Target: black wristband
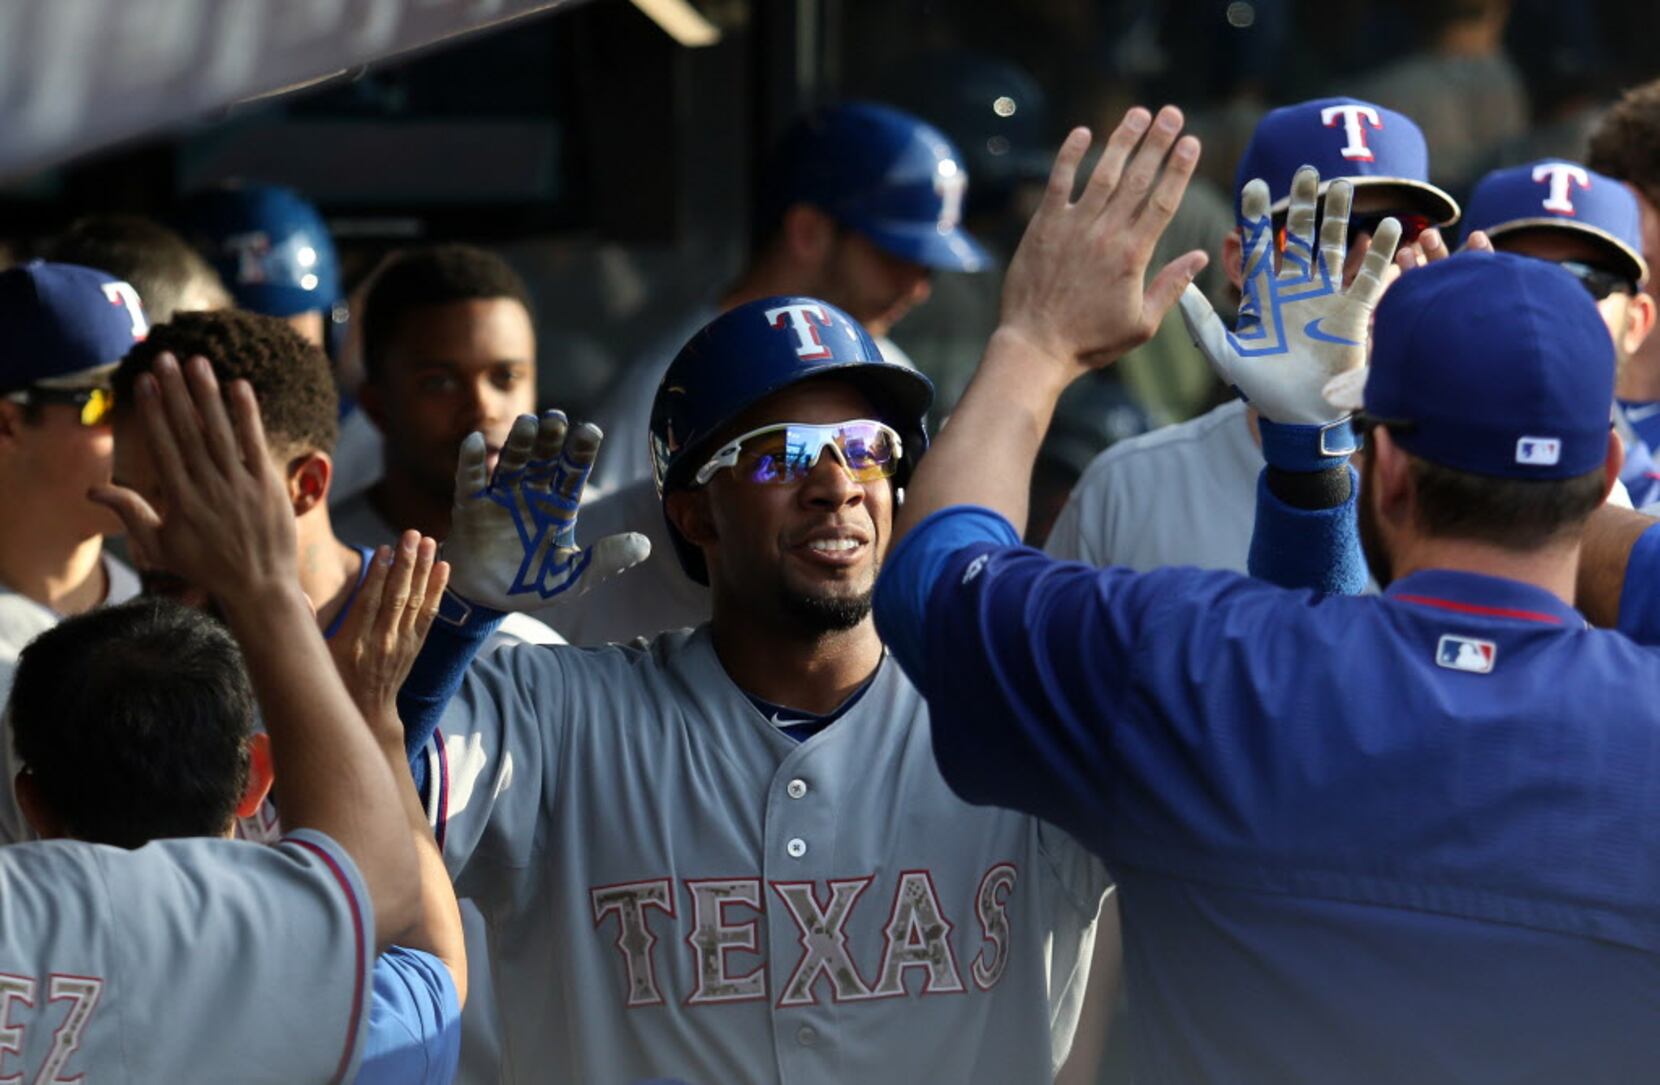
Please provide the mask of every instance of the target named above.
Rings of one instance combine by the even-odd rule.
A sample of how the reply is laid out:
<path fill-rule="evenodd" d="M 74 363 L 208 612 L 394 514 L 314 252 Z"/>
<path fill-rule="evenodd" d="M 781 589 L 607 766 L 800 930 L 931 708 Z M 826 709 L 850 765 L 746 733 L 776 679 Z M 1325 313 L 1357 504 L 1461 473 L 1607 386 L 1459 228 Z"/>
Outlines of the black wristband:
<path fill-rule="evenodd" d="M 1282 470 L 1271 465 L 1267 467 L 1266 484 L 1270 492 L 1281 501 L 1294 508 L 1304 510 L 1320 510 L 1338 507 L 1348 500 L 1353 490 L 1349 466 L 1345 463 L 1317 472 L 1294 472 Z"/>

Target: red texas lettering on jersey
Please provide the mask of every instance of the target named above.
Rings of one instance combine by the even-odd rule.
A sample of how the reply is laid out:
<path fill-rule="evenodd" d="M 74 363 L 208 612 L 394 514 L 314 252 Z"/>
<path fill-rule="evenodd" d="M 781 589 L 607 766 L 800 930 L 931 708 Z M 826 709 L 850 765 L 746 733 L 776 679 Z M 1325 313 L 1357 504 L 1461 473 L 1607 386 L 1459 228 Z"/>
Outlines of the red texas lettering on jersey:
<path fill-rule="evenodd" d="M 770 969 L 778 1007 L 814 1005 L 825 991 L 835 1003 L 905 996 L 907 975 L 916 970 L 920 994 L 952 994 L 967 991 L 951 936 L 956 927 L 945 915 L 930 871 L 910 869 L 899 874 L 888 911 L 879 955 L 865 951 L 871 965 L 861 970 L 848 939 L 847 922 L 875 879 L 869 876 L 820 882 L 767 882 L 756 878 L 684 879 L 681 884 L 687 902 L 685 943 L 691 953 L 693 984 L 682 996 L 686 1006 L 768 999 L 768 962 L 763 961 L 746 971 L 726 956 L 731 952 L 762 953 L 761 924 L 769 917 L 788 918 L 801 949 L 792 966 Z M 595 927 L 601 930 L 614 918 L 615 946 L 622 959 L 627 1007 L 665 1004 L 657 968 L 658 934 L 653 931 L 651 911 L 678 920 L 674 880 L 659 878 L 592 888 L 590 896 Z M 970 903 L 978 927 L 977 953 L 969 963 L 969 976 L 978 990 L 989 991 L 1005 974 L 1011 938 L 1007 908 L 1019 876 L 1013 863 L 998 863 L 985 872 Z"/>
<path fill-rule="evenodd" d="M 53 1032 L 50 1046 L 35 1072 L 26 1079 L 33 1085 L 61 1082 L 81 1082 L 82 1074 L 65 1075 L 63 1071 L 79 1046 L 86 1027 L 98 1003 L 104 981 L 99 978 L 54 973 L 47 977 L 46 996 L 48 1004 L 67 1003 L 61 1021 Z M 22 1085 L 26 1076 L 18 1063 L 24 1051 L 26 1021 L 17 1021 L 20 1007 L 25 1017 L 44 1016 L 31 1013 L 38 1004 L 39 982 L 33 977 L 0 972 L 0 1085 Z"/>

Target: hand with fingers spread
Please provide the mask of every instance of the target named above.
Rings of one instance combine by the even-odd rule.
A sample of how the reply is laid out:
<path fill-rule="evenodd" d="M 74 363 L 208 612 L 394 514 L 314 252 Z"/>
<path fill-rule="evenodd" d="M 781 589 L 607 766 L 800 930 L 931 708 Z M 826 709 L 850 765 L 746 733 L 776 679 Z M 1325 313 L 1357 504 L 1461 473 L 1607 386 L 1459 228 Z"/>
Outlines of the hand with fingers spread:
<path fill-rule="evenodd" d="M 1150 338 L 1183 289 L 1205 265 L 1207 256 L 1196 250 L 1174 259 L 1145 287 L 1145 277 L 1157 243 L 1180 202 L 1199 157 L 1198 140 L 1180 135 L 1183 119 L 1180 110 L 1167 106 L 1155 117 L 1137 106 L 1113 131 L 1078 200 L 1072 199 L 1078 169 L 1090 141 L 1087 129 L 1073 130 L 1057 156 L 1044 198 L 1009 265 L 1003 289 L 998 335 L 1020 339 L 1061 364 L 1061 375 L 1068 378 L 1113 361 Z"/>
<path fill-rule="evenodd" d="M 143 432 L 155 465 L 162 506 L 159 510 L 136 491 L 117 485 L 100 486 L 88 496 L 116 512 L 124 522 L 131 546 L 146 565 L 188 571 L 193 582 L 227 605 L 272 588 L 298 589 L 294 515 L 285 484 L 272 463 L 254 394 L 246 381 L 236 381 L 224 395 L 207 359 L 193 357 L 182 369 L 170 354 L 159 355 L 150 374 L 140 375 L 133 386 Z"/>
<path fill-rule="evenodd" d="M 1242 210 L 1245 221 L 1244 296 L 1236 329 L 1229 332 L 1201 291 L 1188 287 L 1181 299 L 1181 312 L 1191 334 L 1223 380 L 1237 388 L 1269 421 L 1284 424 L 1324 426 L 1340 419 L 1323 394 L 1328 382 L 1365 364 L 1371 314 L 1383 292 L 1400 232 L 1399 222 L 1389 217 L 1378 227 L 1358 274 L 1346 290 L 1342 284 L 1352 186 L 1342 179 L 1328 186 L 1317 248 L 1314 235 L 1319 178 L 1314 169 L 1305 166 L 1294 177 L 1288 213 L 1285 250 L 1276 271 L 1274 229 L 1269 210 L 1269 188 L 1261 179 L 1250 181 L 1243 193 Z"/>
<path fill-rule="evenodd" d="M 382 547 L 374 554 L 342 627 L 328 642 L 330 653 L 349 693 L 378 738 L 402 749 L 403 729 L 396 710 L 397 693 L 408 676 L 437 612 L 450 575 L 448 563 L 436 560 L 437 543 L 410 530 L 404 534 L 396 548 Z"/>
<path fill-rule="evenodd" d="M 520 415 L 511 431 L 492 476 L 487 470 L 483 435 L 474 432 L 461 446 L 451 530 L 443 552 L 450 564 L 453 593 L 470 602 L 499 610 L 526 610 L 582 594 L 590 587 L 645 560 L 651 551 L 648 539 L 636 533 L 618 534 L 579 548 L 575 539 L 578 506 L 603 435 L 590 423 L 570 427 L 563 413 L 549 410 L 540 417 Z"/>

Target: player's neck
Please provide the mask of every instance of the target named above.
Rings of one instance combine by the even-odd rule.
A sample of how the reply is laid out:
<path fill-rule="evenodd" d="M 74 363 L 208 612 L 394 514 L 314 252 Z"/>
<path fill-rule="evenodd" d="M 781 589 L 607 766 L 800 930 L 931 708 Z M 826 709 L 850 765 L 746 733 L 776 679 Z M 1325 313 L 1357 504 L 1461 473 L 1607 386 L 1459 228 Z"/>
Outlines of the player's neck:
<path fill-rule="evenodd" d="M 1618 396 L 1626 401 L 1642 403 L 1660 401 L 1660 339 L 1656 339 L 1657 348 L 1640 350 L 1631 356 L 1620 375 Z"/>
<path fill-rule="evenodd" d="M 746 693 L 780 706 L 818 715 L 831 713 L 868 680 L 881 661 L 883 650 L 872 619 L 868 617 L 852 629 L 809 635 L 759 625 L 749 616 L 738 616 L 732 621 L 721 621 L 718 611 L 710 627 L 716 654 L 729 677 Z"/>
<path fill-rule="evenodd" d="M 387 474 L 367 494 L 371 505 L 384 522 L 399 532 L 414 529 L 441 542 L 448 534 L 452 501 L 448 496 L 439 497 L 404 473 L 388 470 Z"/>
<path fill-rule="evenodd" d="M 0 531 L 0 584 L 62 615 L 68 616 L 86 612 L 103 602 L 108 590 L 107 578 L 101 563 L 102 536 L 78 540 L 45 540 L 26 531 Z"/>
<path fill-rule="evenodd" d="M 335 537 L 325 507 L 320 506 L 297 520 L 299 573 L 301 587 L 316 609 L 320 626 L 326 629 L 338 615 L 355 587 L 361 571 L 361 558 L 356 550 L 339 542 Z"/>
<path fill-rule="evenodd" d="M 1519 552 L 1469 540 L 1429 538 L 1406 540 L 1392 552 L 1392 578 L 1397 581 L 1417 571 L 1448 570 L 1502 578 L 1532 585 L 1548 591 L 1570 605 L 1574 604 L 1576 579 L 1580 547 L 1575 541 L 1534 551 Z"/>

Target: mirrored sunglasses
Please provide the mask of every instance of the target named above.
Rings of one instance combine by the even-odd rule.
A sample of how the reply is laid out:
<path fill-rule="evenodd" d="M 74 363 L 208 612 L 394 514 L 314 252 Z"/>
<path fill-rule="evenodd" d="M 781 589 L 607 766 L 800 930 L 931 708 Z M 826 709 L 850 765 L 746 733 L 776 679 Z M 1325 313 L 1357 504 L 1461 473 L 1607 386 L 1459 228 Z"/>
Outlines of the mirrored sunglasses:
<path fill-rule="evenodd" d="M 1587 290 L 1593 299 L 1600 302 L 1615 293 L 1635 294 L 1638 286 L 1628 278 L 1613 272 L 1577 261 L 1558 261 L 1559 266 L 1570 272 Z"/>
<path fill-rule="evenodd" d="M 69 405 L 78 408 L 79 414 L 78 421 L 83 426 L 91 427 L 107 423 L 115 405 L 115 396 L 111 389 L 103 387 L 75 388 L 52 388 L 40 386 L 34 386 L 10 394 L 7 398 L 26 405 L 59 404 Z"/>
<path fill-rule="evenodd" d="M 697 472 L 694 483 L 705 486 L 721 468 L 732 468 L 737 478 L 756 484 L 791 484 L 805 479 L 828 447 L 855 482 L 867 483 L 895 476 L 903 454 L 901 438 L 895 430 L 880 422 L 861 419 L 832 424 L 778 423 L 747 432 L 722 446 Z"/>

